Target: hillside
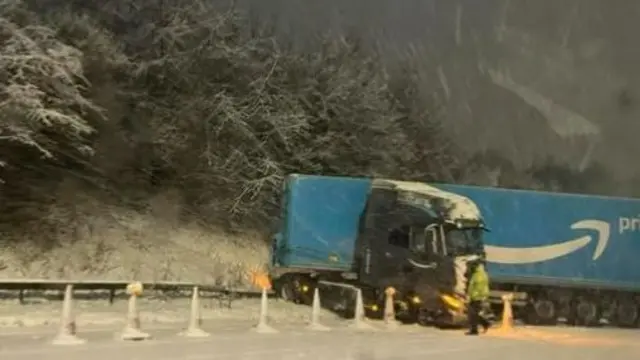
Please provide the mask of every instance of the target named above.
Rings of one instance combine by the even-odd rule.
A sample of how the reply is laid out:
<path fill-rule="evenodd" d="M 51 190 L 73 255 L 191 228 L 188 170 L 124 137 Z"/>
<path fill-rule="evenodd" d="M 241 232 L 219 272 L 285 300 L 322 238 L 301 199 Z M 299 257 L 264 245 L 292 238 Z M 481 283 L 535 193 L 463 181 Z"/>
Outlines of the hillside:
<path fill-rule="evenodd" d="M 605 170 L 596 163 L 578 171 L 548 159 L 523 167 L 490 150 L 476 153 L 448 134 L 442 121 L 450 104 L 422 84 L 436 79 L 420 77 L 410 53 L 390 68 L 379 52 L 355 34 L 327 33 L 302 49 L 277 34 L 272 22 L 257 20 L 223 2 L 171 0 L 114 0 L 97 3 L 54 0 L 7 0 L 0 2 L 0 79 L 1 83 L 0 156 L 1 166 L 0 214 L 0 276 L 19 277 L 197 280 L 235 284 L 243 282 L 248 270 L 264 264 L 268 239 L 277 210 L 282 179 L 290 172 L 392 177 L 404 179 L 588 192 L 611 189 Z"/>

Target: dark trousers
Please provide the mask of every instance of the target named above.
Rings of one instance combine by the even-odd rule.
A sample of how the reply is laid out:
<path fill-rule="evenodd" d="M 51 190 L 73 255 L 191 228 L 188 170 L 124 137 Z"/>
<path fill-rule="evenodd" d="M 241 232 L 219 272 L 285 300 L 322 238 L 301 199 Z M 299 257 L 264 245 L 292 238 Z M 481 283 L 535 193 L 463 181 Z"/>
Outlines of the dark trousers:
<path fill-rule="evenodd" d="M 481 315 L 482 305 L 482 301 L 472 301 L 469 303 L 468 312 L 469 325 L 470 327 L 469 332 L 474 334 L 478 334 L 478 325 L 482 326 L 484 330 L 488 329 L 490 325 L 489 321 Z"/>

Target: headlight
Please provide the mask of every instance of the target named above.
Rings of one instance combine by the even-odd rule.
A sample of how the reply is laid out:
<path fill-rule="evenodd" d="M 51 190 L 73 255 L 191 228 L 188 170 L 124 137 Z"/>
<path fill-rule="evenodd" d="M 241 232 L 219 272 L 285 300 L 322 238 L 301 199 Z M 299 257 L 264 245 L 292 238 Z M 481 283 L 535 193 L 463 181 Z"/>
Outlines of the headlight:
<path fill-rule="evenodd" d="M 464 302 L 454 296 L 446 294 L 441 294 L 440 296 L 442 301 L 449 307 L 454 310 L 461 311 L 466 307 Z"/>

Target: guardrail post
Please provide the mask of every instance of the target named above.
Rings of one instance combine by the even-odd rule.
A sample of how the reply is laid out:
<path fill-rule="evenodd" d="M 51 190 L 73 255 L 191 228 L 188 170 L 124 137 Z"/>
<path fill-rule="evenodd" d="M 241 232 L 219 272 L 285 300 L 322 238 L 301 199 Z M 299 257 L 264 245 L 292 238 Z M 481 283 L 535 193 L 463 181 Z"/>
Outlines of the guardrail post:
<path fill-rule="evenodd" d="M 143 288 L 142 283 L 137 282 L 127 285 L 127 293 L 130 295 L 128 304 L 127 323 L 120 336 L 121 340 L 146 340 L 151 338 L 150 334 L 141 331 L 141 327 L 138 309 L 137 308 L 137 298 L 142 294 Z"/>
<path fill-rule="evenodd" d="M 307 328 L 314 331 L 328 331 L 332 329 L 320 323 L 320 315 L 321 309 L 320 294 L 317 286 L 314 291 L 314 294 L 312 306 L 312 312 L 309 326 Z"/>
<path fill-rule="evenodd" d="M 73 285 L 67 284 L 65 288 L 59 331 L 57 335 L 52 342 L 53 345 L 78 345 L 86 343 L 86 340 L 77 337 L 76 334 L 77 329 L 72 307 L 73 297 Z"/>
<path fill-rule="evenodd" d="M 190 314 L 189 323 L 188 327 L 185 331 L 180 333 L 179 335 L 187 337 L 207 337 L 211 335 L 200 328 L 202 322 L 200 310 L 199 287 L 194 285 L 192 292 L 192 296 Z"/>

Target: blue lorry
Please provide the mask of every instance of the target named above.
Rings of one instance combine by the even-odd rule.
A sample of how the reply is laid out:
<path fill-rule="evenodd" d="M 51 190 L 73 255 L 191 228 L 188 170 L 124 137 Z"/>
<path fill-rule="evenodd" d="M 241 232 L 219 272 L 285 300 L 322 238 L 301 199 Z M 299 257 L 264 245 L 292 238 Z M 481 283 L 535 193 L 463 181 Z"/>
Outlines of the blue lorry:
<path fill-rule="evenodd" d="M 278 294 L 289 301 L 309 302 L 311 290 L 322 280 L 356 286 L 362 290 L 368 310 L 376 312 L 383 300 L 384 289 L 390 285 L 397 289 L 398 313 L 420 322 L 444 321 L 450 323 L 460 323 L 466 320 L 463 303 L 469 264 L 474 261 L 485 261 L 491 278 L 492 297 L 497 304 L 502 293 L 515 293 L 520 300 L 515 315 L 530 323 L 551 324 L 560 321 L 589 326 L 606 322 L 624 327 L 638 327 L 640 308 L 640 262 L 635 260 L 640 251 L 640 200 L 633 199 L 440 184 L 431 184 L 378 179 L 299 175 L 290 175 L 285 182 L 279 229 L 272 243 L 271 275 Z"/>

